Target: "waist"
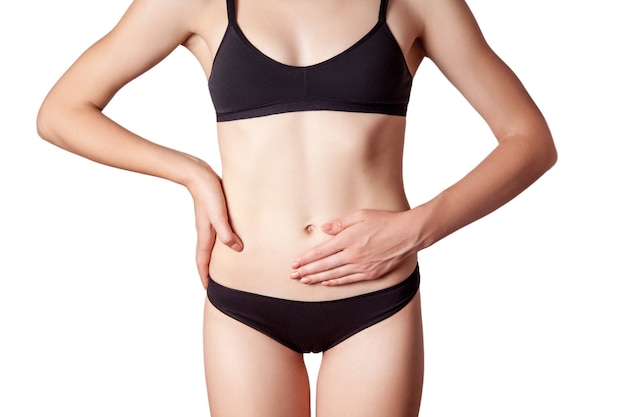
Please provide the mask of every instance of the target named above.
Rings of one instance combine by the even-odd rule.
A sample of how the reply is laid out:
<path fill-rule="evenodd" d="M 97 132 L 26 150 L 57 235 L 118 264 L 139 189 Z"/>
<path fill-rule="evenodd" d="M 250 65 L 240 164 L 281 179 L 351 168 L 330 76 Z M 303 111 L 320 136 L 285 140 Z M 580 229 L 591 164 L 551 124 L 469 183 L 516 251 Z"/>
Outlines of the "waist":
<path fill-rule="evenodd" d="M 383 199 L 375 205 L 361 205 L 349 198 L 353 205 L 344 199 L 333 204 L 327 203 L 325 208 L 321 210 L 302 209 L 298 205 L 274 204 L 270 206 L 265 202 L 255 205 L 249 198 L 244 201 L 229 202 L 230 220 L 234 230 L 244 243 L 243 252 L 235 252 L 217 240 L 211 255 L 210 276 L 225 285 L 232 288 L 264 295 L 296 300 L 311 301 L 327 300 L 353 296 L 382 289 L 398 283 L 408 276 L 415 267 L 416 257 L 407 258 L 394 270 L 379 279 L 342 286 L 328 287 L 317 284 L 307 285 L 290 278 L 292 263 L 299 255 L 333 237 L 320 230 L 323 224 L 342 217 L 362 208 L 395 211 L 408 210 L 406 202 L 394 202 Z"/>
<path fill-rule="evenodd" d="M 217 241 L 212 253 L 210 273 L 215 280 L 231 288 L 265 295 L 298 300 L 322 300 L 353 296 L 393 285 L 408 276 L 415 267 L 415 260 L 409 260 L 395 271 L 378 280 L 330 288 L 319 285 L 306 285 L 290 279 L 291 265 L 297 256 L 332 237 L 319 230 L 321 225 L 362 209 L 401 211 L 409 208 L 404 191 L 402 177 L 402 156 L 404 119 L 390 116 L 353 114 L 334 112 L 303 112 L 285 114 L 218 124 L 220 151 L 222 159 L 222 183 L 227 203 L 231 225 L 244 244 L 244 251 L 238 254 Z"/>

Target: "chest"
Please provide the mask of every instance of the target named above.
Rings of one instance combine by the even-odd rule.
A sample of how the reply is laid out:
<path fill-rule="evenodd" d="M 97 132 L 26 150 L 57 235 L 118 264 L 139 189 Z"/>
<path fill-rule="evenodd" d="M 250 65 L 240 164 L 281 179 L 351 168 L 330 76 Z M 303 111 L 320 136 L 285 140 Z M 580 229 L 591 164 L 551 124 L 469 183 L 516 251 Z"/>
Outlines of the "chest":
<path fill-rule="evenodd" d="M 311 66 L 328 60 L 343 53 L 362 41 L 380 20 L 381 0 L 241 0 L 212 0 L 205 13 L 196 20 L 195 28 L 197 33 L 185 44 L 199 60 L 208 77 L 213 66 L 213 62 L 229 25 L 227 1 L 233 10 L 234 23 L 241 34 L 250 45 L 263 55 L 274 61 L 290 66 Z M 402 8 L 401 0 L 391 0 L 385 6 L 383 19 L 396 41 L 406 60 L 411 73 L 415 72 L 423 56 L 422 52 L 415 49 L 416 25 L 408 19 Z"/>

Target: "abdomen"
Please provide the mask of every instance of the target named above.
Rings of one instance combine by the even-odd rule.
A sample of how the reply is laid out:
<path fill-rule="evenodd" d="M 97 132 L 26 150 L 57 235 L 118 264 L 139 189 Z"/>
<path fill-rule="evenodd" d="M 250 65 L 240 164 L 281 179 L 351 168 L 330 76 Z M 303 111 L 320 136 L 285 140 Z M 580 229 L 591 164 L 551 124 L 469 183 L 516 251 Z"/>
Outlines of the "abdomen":
<path fill-rule="evenodd" d="M 415 266 L 415 260 L 408 260 L 396 271 L 378 280 L 330 288 L 318 285 L 305 285 L 290 279 L 291 263 L 300 254 L 331 237 L 320 230 L 321 225 L 361 209 L 399 211 L 409 209 L 402 185 L 402 155 L 404 118 L 396 116 L 316 111 L 283 114 L 218 124 L 219 130 L 223 183 L 231 224 L 244 243 L 244 251 L 238 254 L 217 241 L 212 254 L 210 272 L 212 278 L 224 285 L 242 290 L 289 299 L 314 300 L 341 298 L 390 286 L 408 276 Z"/>

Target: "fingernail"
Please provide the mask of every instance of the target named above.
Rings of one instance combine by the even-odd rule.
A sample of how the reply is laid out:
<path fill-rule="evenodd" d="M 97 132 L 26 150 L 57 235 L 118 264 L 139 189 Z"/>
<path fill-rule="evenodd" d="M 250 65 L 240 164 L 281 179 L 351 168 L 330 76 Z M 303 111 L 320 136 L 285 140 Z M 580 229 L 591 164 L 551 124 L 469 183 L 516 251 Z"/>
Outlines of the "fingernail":
<path fill-rule="evenodd" d="M 290 277 L 293 279 L 297 279 L 299 276 L 299 272 L 297 271 L 295 271 L 291 273 Z"/>
<path fill-rule="evenodd" d="M 332 225 L 330 224 L 324 224 L 321 226 L 321 230 L 325 232 L 331 231 L 332 229 Z"/>
<path fill-rule="evenodd" d="M 238 244 L 240 243 L 236 243 L 232 245 L 231 248 L 232 249 L 238 252 L 241 252 L 243 249 L 242 245 Z"/>
<path fill-rule="evenodd" d="M 311 281 L 312 280 L 308 278 L 304 278 L 299 281 L 304 284 L 309 284 Z"/>
<path fill-rule="evenodd" d="M 294 261 L 296 262 L 293 262 L 291 266 L 293 268 L 291 269 L 296 269 L 300 267 L 300 263 L 298 261 Z"/>

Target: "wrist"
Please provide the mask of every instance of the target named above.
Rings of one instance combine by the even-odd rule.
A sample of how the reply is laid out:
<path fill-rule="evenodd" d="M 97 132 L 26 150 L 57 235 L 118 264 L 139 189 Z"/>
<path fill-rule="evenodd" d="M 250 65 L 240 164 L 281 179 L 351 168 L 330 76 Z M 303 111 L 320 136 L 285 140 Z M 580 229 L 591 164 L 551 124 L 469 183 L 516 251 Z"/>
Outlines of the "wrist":
<path fill-rule="evenodd" d="M 438 227 L 440 223 L 433 203 L 432 201 L 418 206 L 406 212 L 407 216 L 409 217 L 408 228 L 410 230 L 411 242 L 414 251 L 417 252 L 430 246 L 440 239 Z"/>
<path fill-rule="evenodd" d="M 207 163 L 198 158 L 188 154 L 181 153 L 186 160 L 184 169 L 180 170 L 180 176 L 176 182 L 186 187 L 190 193 L 194 194 L 196 190 L 202 189 L 204 184 L 209 180 L 218 176 Z"/>

